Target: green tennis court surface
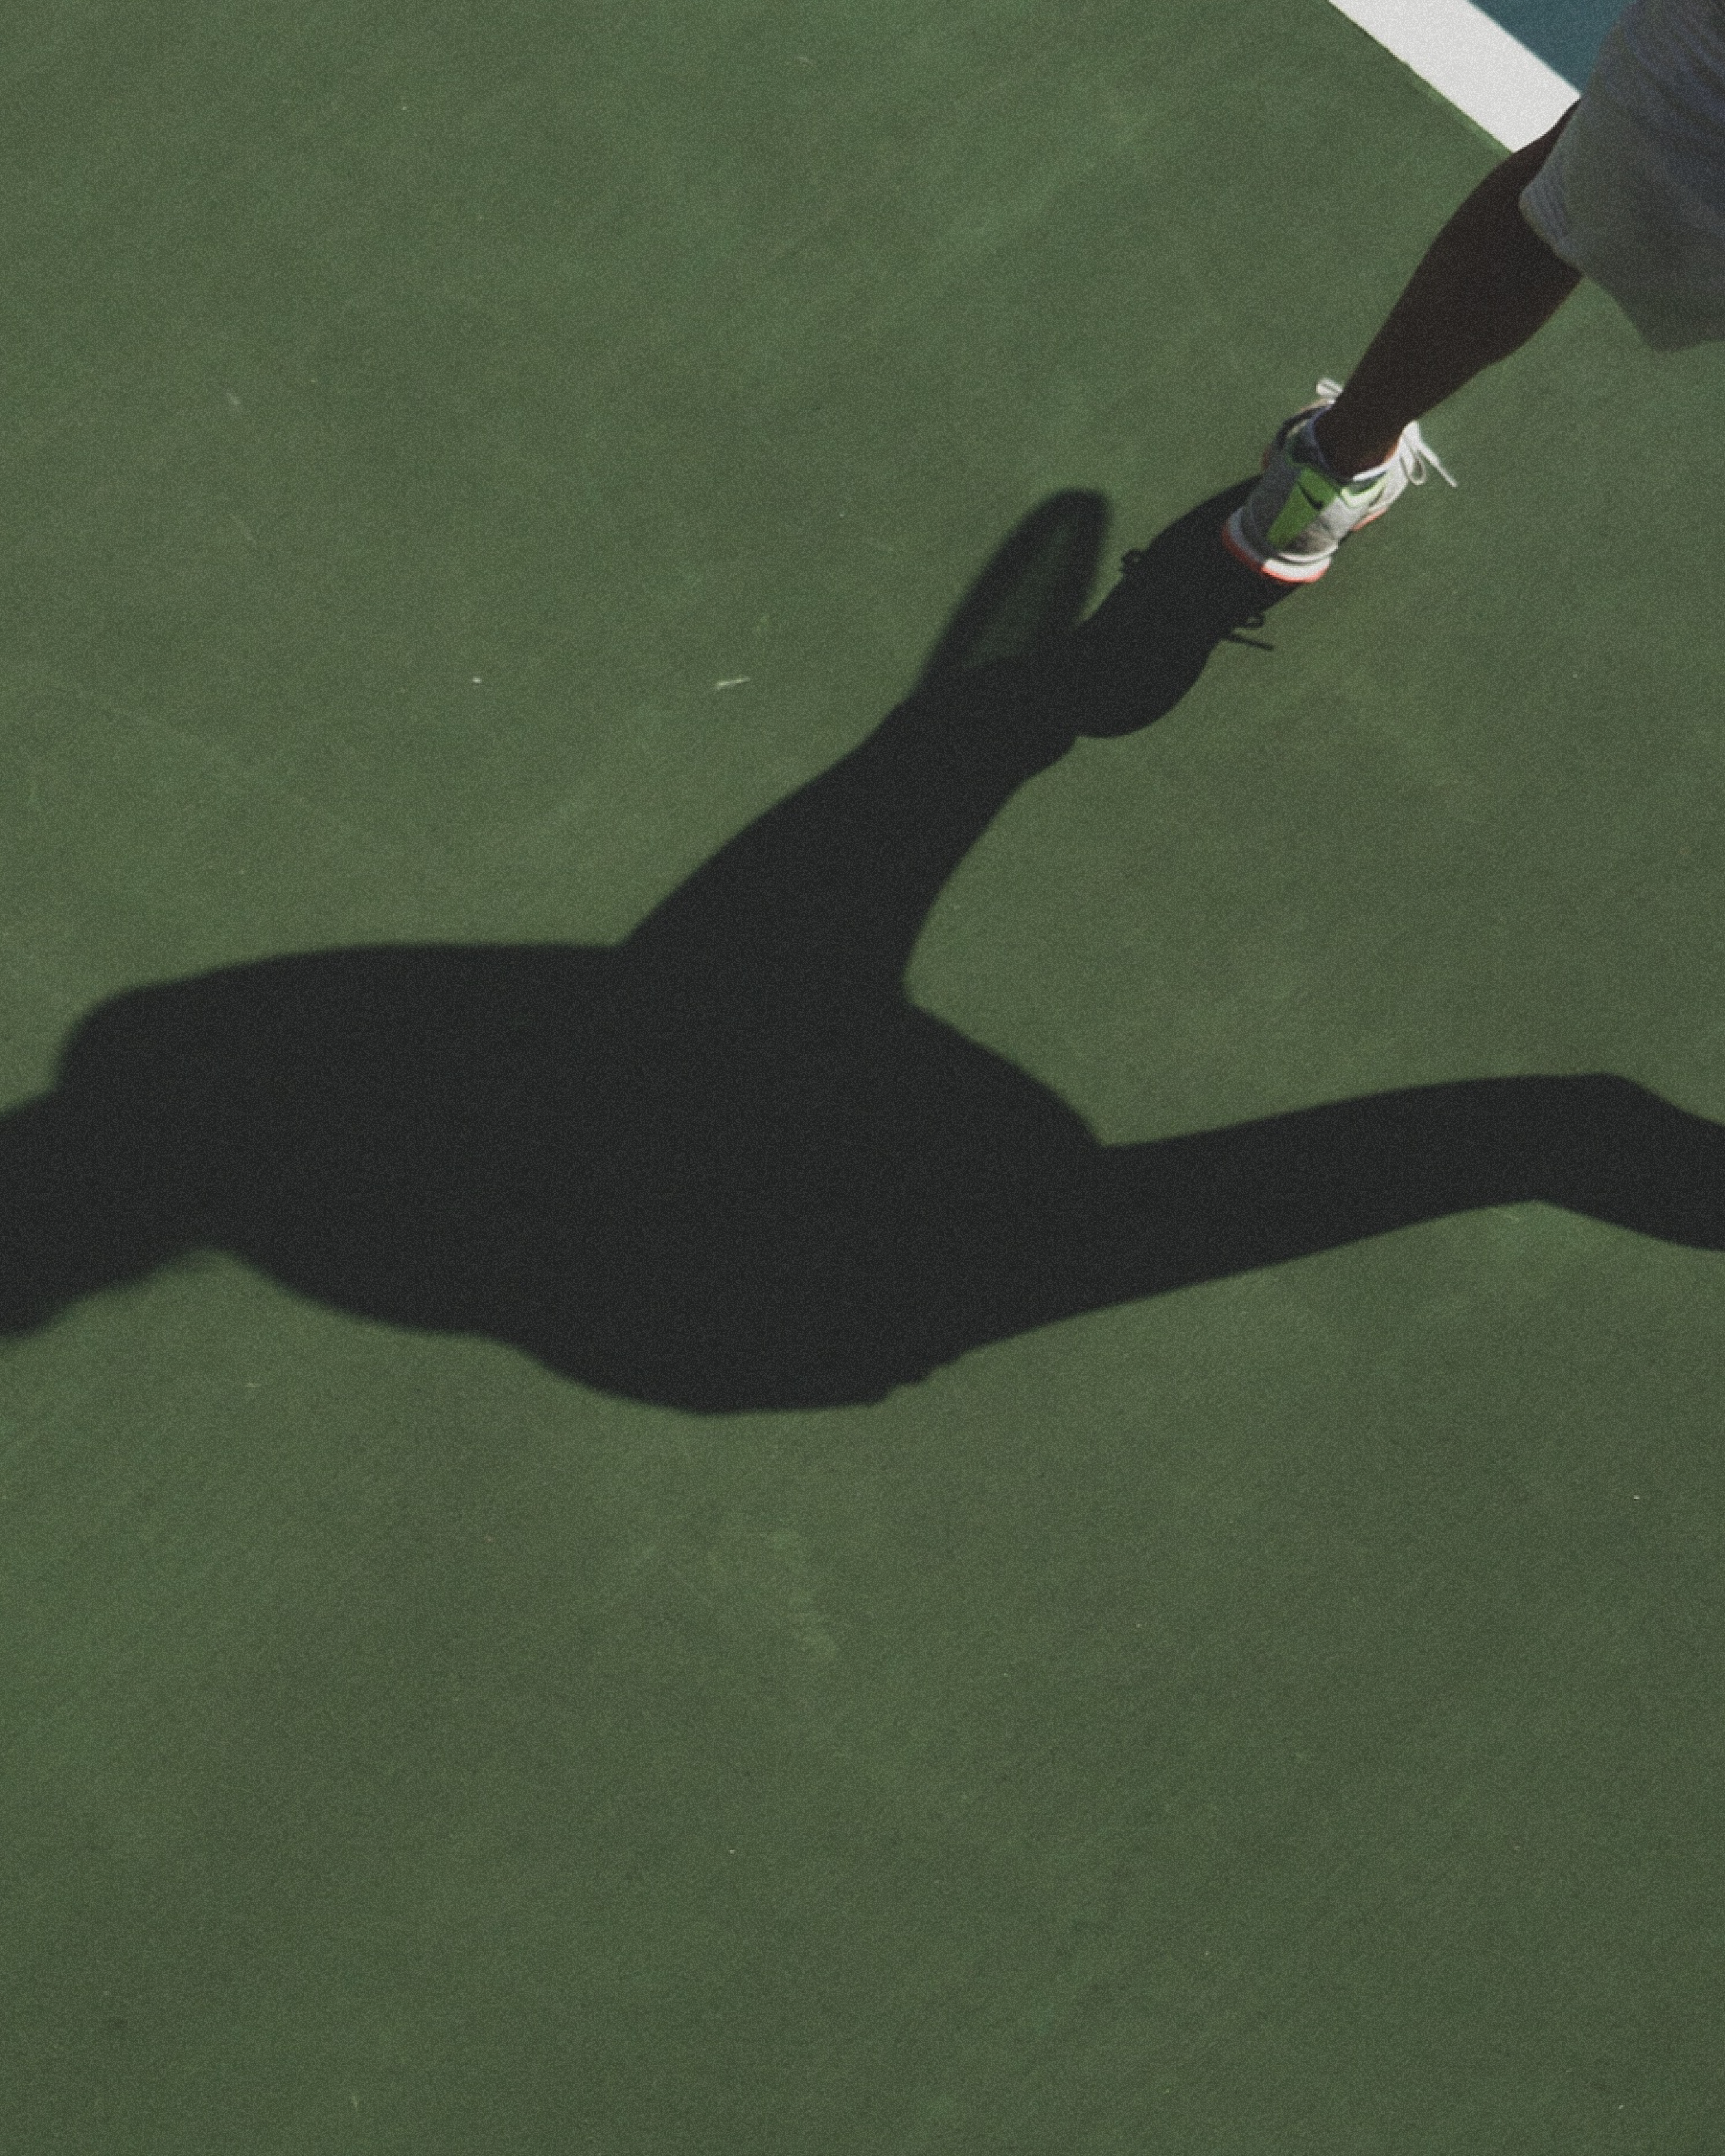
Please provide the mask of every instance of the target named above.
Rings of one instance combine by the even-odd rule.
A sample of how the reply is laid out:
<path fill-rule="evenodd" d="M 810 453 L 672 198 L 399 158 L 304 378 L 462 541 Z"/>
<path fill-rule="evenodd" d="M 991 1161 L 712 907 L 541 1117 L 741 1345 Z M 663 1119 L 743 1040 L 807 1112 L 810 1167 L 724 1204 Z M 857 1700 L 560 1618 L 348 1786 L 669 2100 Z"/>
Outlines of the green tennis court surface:
<path fill-rule="evenodd" d="M 221 1257 L 97 1298 L 0 1355 L 0 1907 L 3 2140 L 21 2156 L 1572 2156 L 1717 2148 L 1724 1260 L 1535 1204 L 1479 1211 L 1019 1335 L 867 1407 L 703 1418 L 577 1385 L 506 1347 L 362 1322 Z M 5 33 L 3 1082 L 8 1106 L 43 1090 L 75 1022 L 123 989 L 271 955 L 383 942 L 614 942 L 724 842 L 869 735 L 1005 533 L 1056 490 L 1099 490 L 1114 511 L 1104 567 L 1255 469 L 1274 424 L 1353 362 L 1429 239 L 1499 151 L 1325 4 L 679 6 L 99 10 L 29 0 Z M 1724 1120 L 1720 350 L 1656 358 L 1588 285 L 1531 346 L 1427 422 L 1459 488 L 1414 493 L 1146 731 L 1080 747 L 1015 797 L 951 880 L 915 956 L 916 1001 L 1055 1090 L 1110 1142 L 1155 1138 L 1444 1079 L 1610 1070 Z"/>

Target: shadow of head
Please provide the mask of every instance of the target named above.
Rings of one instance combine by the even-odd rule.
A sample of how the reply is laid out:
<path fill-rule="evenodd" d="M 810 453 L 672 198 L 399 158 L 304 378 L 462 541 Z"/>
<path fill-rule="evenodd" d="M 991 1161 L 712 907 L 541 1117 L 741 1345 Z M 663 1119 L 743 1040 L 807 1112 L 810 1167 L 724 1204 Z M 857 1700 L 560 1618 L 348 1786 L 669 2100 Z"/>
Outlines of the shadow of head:
<path fill-rule="evenodd" d="M 922 925 L 953 869 L 1014 792 L 1085 736 L 1122 735 L 1172 711 L 1214 651 L 1274 600 L 1221 552 L 1217 530 L 1242 487 L 1206 502 L 1137 553 L 1096 614 L 1081 621 L 1106 520 L 1099 496 L 1057 495 L 1011 535 L 950 621 L 911 693 L 855 751 L 729 840 L 618 945 L 382 946 L 288 955 L 127 992 L 93 1010 L 68 1041 L 54 1091 L 0 1119 L 0 1331 L 36 1331 L 74 1302 L 199 1249 L 229 1251 L 297 1294 L 376 1322 L 506 1342 L 566 1376 L 634 1399 L 702 1414 L 871 1403 L 975 1348 L 1074 1315 L 1309 1254 L 1462 1209 L 1539 1198 L 1669 1239 L 1718 1248 L 1725 1133 L 1623 1081 L 1606 1076 L 1461 1080 L 1145 1144 L 1106 1147 L 1049 1087 L 907 1001 L 903 975 Z"/>

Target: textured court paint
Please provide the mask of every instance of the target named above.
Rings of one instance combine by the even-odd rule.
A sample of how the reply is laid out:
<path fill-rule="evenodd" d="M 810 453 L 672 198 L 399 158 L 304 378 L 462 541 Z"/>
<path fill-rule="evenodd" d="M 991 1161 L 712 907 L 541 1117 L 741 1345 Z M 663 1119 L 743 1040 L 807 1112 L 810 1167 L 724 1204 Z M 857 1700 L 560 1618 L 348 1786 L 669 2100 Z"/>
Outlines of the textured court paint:
<path fill-rule="evenodd" d="M 1510 151 L 1518 149 L 1544 134 L 1574 102 L 1579 92 L 1573 85 L 1469 0 L 1331 0 L 1339 11 L 1366 31 Z"/>
<path fill-rule="evenodd" d="M 1718 1263 L 1532 1206 L 1470 1217 L 1048 1331 L 975 1357 L 877 1411 L 700 1423 L 560 1384 L 501 1348 L 410 1337 L 315 1311 L 227 1262 L 100 1301 L 0 1363 L 0 2140 L 44 2156 L 1702 2156 L 1718 2144 L 1725 1290 Z M 902 691 L 1000 536 L 1055 487 L 1103 489 L 1123 548 L 1240 480 L 1321 374 L 1343 375 L 1493 148 L 1385 51 L 1317 0 L 891 0 L 250 6 L 15 0 L 0 28 L 7 514 L 0 521 L 0 1063 L 8 1101 L 37 1086 L 79 1014 L 124 986 L 244 957 L 382 938 L 615 937 L 726 837 L 860 737 Z M 915 962 L 916 997 L 1056 1086 L 1110 1138 L 1147 1137 L 1448 1076 L 1615 1070 L 1725 1116 L 1725 616 L 1716 592 L 1725 354 L 1647 355 L 1607 298 L 1584 285 L 1539 338 L 1426 423 L 1460 486 L 1414 492 L 1145 735 L 1083 747 L 1016 799 L 953 880 Z"/>

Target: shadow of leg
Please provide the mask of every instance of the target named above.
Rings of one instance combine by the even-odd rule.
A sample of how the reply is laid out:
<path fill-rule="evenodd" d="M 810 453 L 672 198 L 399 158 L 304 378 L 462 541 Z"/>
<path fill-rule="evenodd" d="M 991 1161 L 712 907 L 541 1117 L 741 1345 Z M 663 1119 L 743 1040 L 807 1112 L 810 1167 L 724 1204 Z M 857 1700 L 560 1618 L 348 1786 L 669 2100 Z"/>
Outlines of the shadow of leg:
<path fill-rule="evenodd" d="M 929 913 L 952 872 L 1017 788 L 1066 752 L 1070 732 L 1047 723 L 1050 690 L 1034 663 L 1009 662 L 937 683 L 896 707 L 860 746 L 734 837 L 641 922 L 618 949 L 629 968 L 646 968 L 663 987 L 676 979 L 705 995 L 732 993 L 739 982 L 785 983 L 788 974 L 812 988 L 834 971 L 896 988 Z"/>

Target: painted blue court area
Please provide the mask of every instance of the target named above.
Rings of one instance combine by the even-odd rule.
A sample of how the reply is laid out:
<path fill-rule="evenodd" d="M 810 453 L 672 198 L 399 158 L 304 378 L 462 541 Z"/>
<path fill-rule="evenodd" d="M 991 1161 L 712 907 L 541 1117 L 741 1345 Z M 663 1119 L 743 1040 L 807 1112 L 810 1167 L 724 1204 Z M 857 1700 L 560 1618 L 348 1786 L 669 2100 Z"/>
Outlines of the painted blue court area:
<path fill-rule="evenodd" d="M 1620 0 L 1493 0 L 1481 10 L 1547 64 L 1579 87 L 1583 85 L 1605 34 L 1621 11 Z"/>
<path fill-rule="evenodd" d="M 1559 118 L 1584 85 L 1605 35 L 1621 10 L 1618 0 L 1496 0 L 1484 8 L 1468 0 L 1333 0 L 1343 13 L 1404 61 L 1415 73 L 1507 148 L 1517 149 L 1538 138 Z"/>

